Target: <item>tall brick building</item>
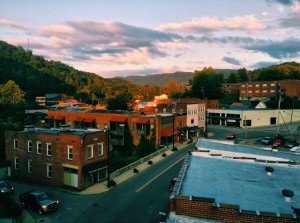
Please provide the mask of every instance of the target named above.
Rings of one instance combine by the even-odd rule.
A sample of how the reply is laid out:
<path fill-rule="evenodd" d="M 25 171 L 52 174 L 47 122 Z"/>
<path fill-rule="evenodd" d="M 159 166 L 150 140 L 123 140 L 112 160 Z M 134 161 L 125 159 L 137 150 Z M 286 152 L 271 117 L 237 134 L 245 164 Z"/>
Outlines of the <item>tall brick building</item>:
<path fill-rule="evenodd" d="M 81 190 L 95 183 L 107 179 L 107 173 L 108 141 L 106 132 L 98 130 L 70 129 L 69 125 L 61 125 L 60 129 L 52 129 L 36 128 L 33 126 L 25 126 L 24 131 L 13 132 L 8 130 L 5 134 L 6 154 L 6 158 L 10 164 L 8 171 L 8 175 L 14 178 L 59 187 L 69 187 L 75 189 Z"/>

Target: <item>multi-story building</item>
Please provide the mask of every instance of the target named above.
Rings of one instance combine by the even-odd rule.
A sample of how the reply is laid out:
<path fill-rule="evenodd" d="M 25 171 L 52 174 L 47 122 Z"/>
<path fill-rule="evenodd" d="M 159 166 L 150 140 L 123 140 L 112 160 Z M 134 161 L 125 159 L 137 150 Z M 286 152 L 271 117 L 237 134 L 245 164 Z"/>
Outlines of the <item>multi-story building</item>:
<path fill-rule="evenodd" d="M 44 129 L 46 128 L 36 128 L 33 126 L 25 126 L 24 131 L 7 131 L 5 134 L 6 158 L 10 164 L 8 171 L 9 176 L 17 179 L 60 187 L 70 187 L 76 189 L 81 190 L 95 183 L 107 179 L 108 153 L 108 137 L 106 132 L 98 130 L 70 129 L 70 125 L 61 125 L 60 128 Z"/>
<path fill-rule="evenodd" d="M 257 99 L 261 100 L 272 97 L 278 97 L 280 93 L 284 91 L 285 96 L 295 97 L 299 97 L 300 95 L 300 80 L 280 80 L 278 81 L 260 81 L 250 82 L 252 81 L 236 84 L 237 83 L 229 84 L 223 84 L 223 90 L 227 92 L 232 93 L 237 92 L 239 95 L 239 99 L 242 100 L 250 99 L 253 100 Z"/>

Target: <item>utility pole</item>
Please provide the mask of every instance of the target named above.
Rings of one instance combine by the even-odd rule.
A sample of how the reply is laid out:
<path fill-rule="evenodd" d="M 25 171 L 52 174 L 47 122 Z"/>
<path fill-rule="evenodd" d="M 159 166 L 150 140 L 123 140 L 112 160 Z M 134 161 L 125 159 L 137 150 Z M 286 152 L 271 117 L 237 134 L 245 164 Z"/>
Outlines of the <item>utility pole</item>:
<path fill-rule="evenodd" d="M 248 135 L 247 124 L 247 120 L 245 115 L 243 123 L 245 127 L 245 144 L 247 144 L 248 139 Z"/>

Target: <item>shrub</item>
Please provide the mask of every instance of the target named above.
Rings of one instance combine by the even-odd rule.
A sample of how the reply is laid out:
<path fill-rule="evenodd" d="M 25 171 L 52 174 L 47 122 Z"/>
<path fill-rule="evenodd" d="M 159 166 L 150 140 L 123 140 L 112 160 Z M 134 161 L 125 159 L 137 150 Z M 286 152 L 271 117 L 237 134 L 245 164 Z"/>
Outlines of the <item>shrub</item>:
<path fill-rule="evenodd" d="M 177 151 L 178 150 L 177 147 L 175 147 L 171 149 L 173 150 L 171 151 Z"/>
<path fill-rule="evenodd" d="M 135 168 L 133 170 L 134 173 L 139 173 L 139 170 Z"/>
<path fill-rule="evenodd" d="M 167 156 L 165 152 L 164 154 L 163 152 L 162 157 L 166 157 Z"/>
<path fill-rule="evenodd" d="M 116 182 L 114 180 L 110 180 L 110 186 L 116 186 Z"/>
<path fill-rule="evenodd" d="M 148 162 L 149 165 L 152 165 L 153 163 L 150 159 Z"/>

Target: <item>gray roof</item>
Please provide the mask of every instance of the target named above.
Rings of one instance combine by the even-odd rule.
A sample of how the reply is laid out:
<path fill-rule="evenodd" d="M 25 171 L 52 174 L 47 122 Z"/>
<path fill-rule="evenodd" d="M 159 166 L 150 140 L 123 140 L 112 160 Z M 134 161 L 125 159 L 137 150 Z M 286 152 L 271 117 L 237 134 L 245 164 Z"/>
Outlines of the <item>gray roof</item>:
<path fill-rule="evenodd" d="M 270 212 L 278 214 L 288 214 L 295 215 L 291 207 L 300 208 L 300 156 L 294 154 L 275 152 L 265 150 L 253 149 L 254 148 L 218 141 L 202 139 L 197 141 L 196 148 L 199 149 L 187 155 L 186 170 L 183 164 L 182 179 L 177 182 L 176 189 L 179 195 L 209 198 L 215 199 L 216 205 L 221 204 L 239 205 L 241 211 Z M 282 196 L 282 189 L 288 189 L 293 191 L 294 195 L 290 201 Z M 274 168 L 274 172 L 268 175 L 265 166 L 270 166 Z"/>

